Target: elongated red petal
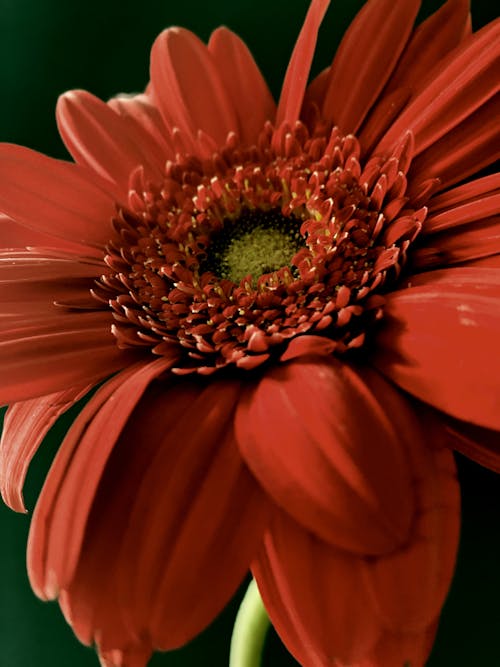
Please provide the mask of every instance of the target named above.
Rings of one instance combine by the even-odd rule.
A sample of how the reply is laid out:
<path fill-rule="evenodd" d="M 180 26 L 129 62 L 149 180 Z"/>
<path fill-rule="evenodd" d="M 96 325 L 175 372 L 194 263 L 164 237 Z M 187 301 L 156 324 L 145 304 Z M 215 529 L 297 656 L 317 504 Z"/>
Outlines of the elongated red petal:
<path fill-rule="evenodd" d="M 459 516 L 459 493 L 452 454 L 445 449 L 435 449 L 431 438 L 425 443 L 422 426 L 406 400 L 377 374 L 366 372 L 365 380 L 380 401 L 383 411 L 392 419 L 401 438 L 400 446 L 411 462 L 413 478 L 406 491 L 415 498 L 417 510 L 411 533 L 407 541 L 392 553 L 370 558 L 349 554 L 321 541 L 283 513 L 271 526 L 262 551 L 252 568 L 273 623 L 289 649 L 302 664 L 330 667 L 332 655 L 344 667 L 355 664 L 370 667 L 400 667 L 408 661 L 416 667 L 422 667 L 430 650 L 438 616 L 452 577 L 458 540 Z M 385 482 L 391 485 L 392 478 L 386 475 Z"/>
<path fill-rule="evenodd" d="M 73 424 L 60 449 L 44 485 L 33 516 L 28 548 L 28 566 L 32 586 L 39 596 L 49 598 L 55 597 L 60 589 L 69 583 L 76 567 L 90 510 L 106 463 L 125 423 L 150 382 L 172 364 L 165 357 L 152 362 L 133 365 L 111 380 L 95 394 Z"/>
<path fill-rule="evenodd" d="M 20 512 L 26 511 L 23 499 L 22 490 L 29 464 L 49 430 L 57 419 L 61 415 L 90 390 L 91 386 L 75 387 L 43 397 L 17 403 L 9 407 L 5 415 L 0 446 L 0 482 L 2 497 L 6 503 L 13 509 Z"/>
<path fill-rule="evenodd" d="M 499 90 L 498 81 L 498 68 L 500 52 L 500 20 L 489 24 L 468 39 L 448 57 L 445 64 L 439 64 L 433 78 L 415 99 L 410 103 L 389 130 L 375 150 L 381 153 L 388 152 L 406 131 L 411 130 L 415 137 L 415 148 L 417 155 L 430 146 L 478 109 Z"/>
<path fill-rule="evenodd" d="M 109 100 L 108 105 L 126 119 L 126 121 L 131 129 L 131 135 L 141 147 L 143 152 L 150 153 L 155 162 L 162 170 L 166 160 L 175 157 L 175 150 L 172 144 L 170 135 L 157 108 L 153 103 L 149 95 L 143 94 L 131 96 L 118 96 Z"/>
<path fill-rule="evenodd" d="M 151 70 L 152 96 L 157 104 L 167 126 L 171 130 L 177 127 L 187 139 L 194 141 L 200 129 L 219 144 L 223 145 L 229 132 L 237 130 L 238 126 L 237 118 L 233 105 L 207 48 L 193 33 L 181 28 L 171 28 L 161 33 L 153 45 L 151 55 Z"/>
<path fill-rule="evenodd" d="M 439 189 L 443 189 L 476 173 L 484 167 L 495 162 L 500 156 L 500 148 L 498 140 L 498 126 L 497 119 L 500 115 L 500 94 L 496 96 L 485 104 L 481 108 L 428 148 L 414 160 L 410 174 L 411 182 L 416 184 L 422 180 L 432 178 L 439 178 Z"/>
<path fill-rule="evenodd" d="M 449 209 L 427 216 L 425 223 L 425 229 L 426 233 L 432 233 L 441 231 L 461 225 L 466 224 L 492 216 L 500 211 L 500 193 L 498 194 L 492 194 L 466 202 L 461 205 L 456 205 Z"/>
<path fill-rule="evenodd" d="M 0 214 L 0 248 L 23 249 L 30 247 L 41 247 L 59 249 L 72 253 L 76 256 L 83 256 L 102 257 L 102 251 L 96 248 L 92 248 L 87 245 L 83 245 L 63 239 L 59 237 L 39 232 L 18 223 L 7 216 Z"/>
<path fill-rule="evenodd" d="M 0 195 L 0 210 L 18 222 L 39 232 L 88 245 L 101 247 L 109 241 L 111 229 L 110 221 L 114 211 L 114 203 L 111 197 L 102 191 L 87 172 L 79 166 L 50 158 L 29 149 L 3 143 L 0 147 L 0 180 L 2 184 Z"/>
<path fill-rule="evenodd" d="M 457 269 L 427 274 L 427 283 L 387 295 L 385 309 L 386 323 L 377 339 L 377 346 L 374 361 L 378 368 L 394 382 L 423 401 L 456 417 L 492 429 L 500 429 L 500 389 L 498 385 L 500 374 L 500 358 L 497 352 L 498 337 L 500 330 L 500 289 L 497 269 Z"/>
<path fill-rule="evenodd" d="M 460 498 L 453 455 L 442 444 L 433 431 L 428 430 L 426 420 L 422 420 L 399 391 L 391 385 L 383 382 L 377 373 L 366 373 L 366 381 L 372 390 L 379 398 L 385 412 L 391 419 L 401 439 L 401 444 L 410 459 L 413 476 L 413 493 L 416 497 L 417 510 L 412 536 L 406 546 L 386 557 L 367 562 L 367 581 L 374 595 L 374 600 L 383 623 L 384 629 L 392 633 L 416 634 L 417 638 L 434 624 L 441 610 L 453 575 L 458 544 L 460 516 Z"/>
<path fill-rule="evenodd" d="M 331 67 L 331 75 L 323 106 L 323 114 L 326 119 L 331 121 L 345 133 L 356 132 L 368 112 L 382 90 L 401 54 L 411 32 L 420 4 L 420 0 L 410 0 L 403 2 L 393 2 L 393 0 L 369 0 L 351 24 L 340 45 Z"/>
<path fill-rule="evenodd" d="M 298 119 L 302 105 L 316 45 L 318 30 L 331 0 L 312 0 L 288 66 L 281 93 L 276 116 L 276 126 L 279 127 L 283 122 L 293 126 Z"/>
<path fill-rule="evenodd" d="M 484 177 L 472 180 L 466 183 L 435 196 L 430 201 L 428 206 L 430 215 L 442 210 L 451 209 L 458 205 L 479 200 L 484 196 L 500 192 L 500 173 L 495 173 Z"/>
<path fill-rule="evenodd" d="M 401 86 L 409 87 L 414 91 L 420 87 L 434 67 L 463 40 L 470 21 L 470 0 L 448 0 L 433 14 L 417 28 L 409 41 L 401 58 L 391 78 L 384 95 Z"/>
<path fill-rule="evenodd" d="M 236 432 L 239 446 L 246 461 L 260 482 L 276 502 L 306 528 L 332 544 L 357 553 L 383 553 L 393 549 L 407 537 L 413 510 L 411 499 L 407 492 L 410 473 L 399 445 L 398 437 L 360 376 L 347 365 L 326 357 L 311 357 L 307 362 L 290 362 L 268 372 L 255 388 L 247 389 L 236 415 Z M 386 477 L 394 477 L 394 484 L 386 485 Z"/>
<path fill-rule="evenodd" d="M 425 245 L 415 250 L 412 255 L 412 265 L 417 270 L 424 270 L 434 268 L 450 267 L 458 263 L 468 262 L 500 253 L 500 215 L 467 224 L 451 227 L 446 230 L 425 237 Z"/>
<path fill-rule="evenodd" d="M 284 513 L 280 513 L 274 522 L 264 542 L 262 553 L 252 565 L 252 571 L 256 579 L 266 607 L 274 626 L 294 656 L 304 665 L 316 665 L 323 667 L 331 665 L 330 656 L 350 664 L 357 663 L 373 648 L 381 633 L 381 624 L 366 584 L 362 559 L 354 557 L 330 546 L 309 532 Z"/>
<path fill-rule="evenodd" d="M 59 283 L 73 279 L 76 285 L 80 279 L 87 279 L 87 284 L 92 285 L 92 279 L 97 278 L 102 272 L 104 267 L 103 262 L 92 258 L 87 259 L 73 256 L 65 251 L 56 251 L 51 253 L 50 249 L 30 250 L 22 249 L 2 250 L 0 252 L 0 283 L 5 284 L 19 282 L 30 282 L 38 279 L 52 281 L 55 286 Z"/>
<path fill-rule="evenodd" d="M 123 201 L 128 191 L 129 177 L 132 171 L 140 165 L 146 168 L 146 176 L 161 178 L 163 163 L 154 159 L 155 152 L 151 153 L 147 148 L 150 138 L 139 126 L 131 127 L 129 123 L 108 105 L 86 91 L 76 90 L 64 94 L 59 98 L 56 111 L 59 131 L 68 149 L 76 161 L 94 171 L 100 177 L 115 185 L 115 191 L 120 193 Z"/>
<path fill-rule="evenodd" d="M 268 502 L 244 465 L 235 446 L 232 430 L 233 411 L 240 392 L 239 382 L 202 383 L 187 380 L 150 387 L 130 418 L 108 462 L 89 521 L 81 558 L 73 580 L 64 596 L 65 613 L 80 637 L 89 643 L 95 635 L 103 651 L 123 648 L 134 636 L 143 638 L 146 644 L 169 649 L 184 643 L 207 625 L 234 593 L 257 551 L 268 517 Z M 112 574 L 101 570 L 98 565 L 106 555 L 113 562 Z"/>
<path fill-rule="evenodd" d="M 3 376 L 0 391 L 0 404 L 12 403 L 60 391 L 66 388 L 83 384 L 93 384 L 128 364 L 133 358 L 130 353 L 118 350 L 110 330 L 111 315 L 107 312 L 83 313 L 46 317 L 37 322 L 34 318 L 25 319 L 9 318 L 9 328 L 2 333 L 0 344 L 0 360 Z"/>
<path fill-rule="evenodd" d="M 213 32 L 208 43 L 208 49 L 214 61 L 222 81 L 229 95 L 238 120 L 238 133 L 242 141 L 250 145 L 255 143 L 266 121 L 274 121 L 276 106 L 268 87 L 248 48 L 237 35 L 225 27 L 220 27 Z"/>

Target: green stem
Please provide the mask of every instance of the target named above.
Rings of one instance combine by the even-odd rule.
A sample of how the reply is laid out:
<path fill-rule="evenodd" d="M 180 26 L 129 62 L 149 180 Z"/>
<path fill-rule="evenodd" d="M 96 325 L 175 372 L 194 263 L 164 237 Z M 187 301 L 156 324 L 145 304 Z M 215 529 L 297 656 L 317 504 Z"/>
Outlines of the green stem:
<path fill-rule="evenodd" d="M 260 667 L 262 652 L 267 631 L 270 624 L 269 618 L 262 602 L 255 580 L 252 580 L 246 592 L 236 617 L 235 623 L 231 640 L 229 667 Z"/>

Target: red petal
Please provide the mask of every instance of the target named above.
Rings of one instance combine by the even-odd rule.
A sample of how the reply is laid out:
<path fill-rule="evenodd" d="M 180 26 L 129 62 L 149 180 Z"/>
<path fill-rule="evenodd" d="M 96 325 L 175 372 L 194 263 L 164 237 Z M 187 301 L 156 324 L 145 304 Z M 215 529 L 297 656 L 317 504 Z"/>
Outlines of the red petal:
<path fill-rule="evenodd" d="M 413 91 L 420 87 L 434 67 L 464 39 L 465 33 L 470 21 L 470 5 L 469 0 L 448 0 L 433 14 L 416 29 L 410 40 L 384 93 L 392 91 L 401 86 L 410 87 Z"/>
<path fill-rule="evenodd" d="M 208 46 L 209 51 L 214 61 L 222 81 L 227 91 L 237 116 L 239 135 L 243 142 L 250 145 L 254 144 L 263 128 L 266 121 L 274 121 L 276 106 L 266 83 L 249 50 L 240 38 L 226 27 L 220 27 L 212 33 Z"/>
<path fill-rule="evenodd" d="M 90 286 L 94 283 L 92 279 L 97 278 L 103 271 L 103 263 L 91 258 L 87 259 L 72 256 L 64 251 L 55 250 L 51 257 L 50 249 L 32 250 L 14 249 L 12 250 L 0 250 L 0 283 L 7 284 L 17 282 L 31 282 L 37 279 L 48 281 L 52 281 L 55 288 L 63 281 L 78 283 L 83 279 L 87 279 L 86 284 Z"/>
<path fill-rule="evenodd" d="M 500 193 L 479 198 L 434 214 L 429 215 L 426 219 L 424 225 L 424 229 L 426 233 L 432 233 L 444 230 L 460 225 L 466 224 L 492 216 L 500 211 Z"/>
<path fill-rule="evenodd" d="M 99 655 L 101 667 L 146 667 L 152 654 L 151 648 L 147 645 L 138 645 L 116 650 L 118 649 L 106 651 L 99 650 Z"/>
<path fill-rule="evenodd" d="M 386 630 L 396 633 L 422 633 L 436 620 L 444 602 L 453 574 L 458 543 L 460 516 L 460 499 L 453 456 L 447 449 L 441 448 L 433 433 L 428 430 L 426 420 L 419 421 L 415 412 L 408 409 L 408 402 L 390 385 L 382 383 L 378 374 L 371 374 L 366 376 L 373 392 L 381 398 L 381 402 L 387 415 L 393 422 L 395 430 L 402 435 L 402 446 L 406 449 L 413 470 L 412 492 L 417 498 L 417 511 L 411 539 L 405 547 L 386 557 L 366 561 L 368 586 L 373 590 L 374 601 Z"/>
<path fill-rule="evenodd" d="M 119 96 L 109 100 L 108 105 L 125 119 L 132 131 L 132 136 L 136 138 L 143 151 L 154 156 L 154 160 L 162 170 L 167 158 L 175 159 L 175 150 L 171 142 L 168 131 L 158 110 L 153 104 L 149 96 L 145 94 L 131 96 Z"/>
<path fill-rule="evenodd" d="M 462 226 L 456 227 L 422 238 L 426 245 L 417 249 L 411 254 L 412 266 L 417 270 L 450 266 L 458 263 L 467 262 L 492 255 L 500 254 L 500 215 Z"/>
<path fill-rule="evenodd" d="M 0 214 L 0 248 L 13 248 L 20 249 L 30 247 L 40 247 L 61 249 L 76 256 L 91 256 L 97 258 L 102 258 L 102 251 L 59 238 L 54 236 L 38 232 L 17 223 L 6 216 Z"/>
<path fill-rule="evenodd" d="M 410 174 L 410 181 L 417 185 L 420 181 L 431 178 L 439 178 L 441 190 L 477 172 L 484 167 L 495 162 L 500 156 L 500 148 L 498 144 L 498 118 L 500 114 L 500 95 L 497 95 L 473 114 L 434 144 L 428 148 L 414 160 Z"/>
<path fill-rule="evenodd" d="M 100 189 L 89 175 L 79 166 L 50 158 L 29 149 L 3 143 L 0 147 L 0 180 L 2 184 L 0 195 L 0 210 L 18 222 L 44 234 L 54 235 L 70 241 L 100 247 L 108 242 L 111 234 L 111 225 L 107 224 L 114 212 L 114 201 Z"/>
<path fill-rule="evenodd" d="M 299 118 L 316 45 L 318 30 L 331 0 L 312 0 L 290 60 L 284 80 L 276 117 L 276 128 L 285 122 L 292 127 Z"/>
<path fill-rule="evenodd" d="M 80 312 L 42 318 L 38 321 L 34 318 L 23 320 L 9 317 L 9 328 L 1 334 L 4 340 L 0 342 L 0 361 L 3 377 L 0 393 L 0 404 L 12 403 L 48 394 L 82 384 L 93 384 L 130 363 L 131 355 L 118 349 L 110 330 L 110 314 L 106 312 Z"/>
<path fill-rule="evenodd" d="M 275 627 L 289 650 L 302 665 L 314 665 L 318 667 L 331 667 L 331 657 L 353 664 L 362 659 L 374 646 L 381 633 L 380 621 L 372 602 L 370 592 L 365 582 L 363 561 L 332 547 L 305 530 L 284 513 L 280 512 L 265 540 L 262 552 L 252 567 L 265 606 Z"/>
<path fill-rule="evenodd" d="M 28 548 L 28 567 L 32 586 L 40 597 L 54 598 L 60 588 L 64 588 L 71 579 L 77 563 L 90 510 L 106 463 L 123 427 L 149 383 L 172 364 L 168 359 L 162 358 L 153 362 L 134 365 L 107 382 L 92 398 L 73 424 L 60 449 L 44 485 L 33 516 Z"/>
<path fill-rule="evenodd" d="M 10 406 L 5 415 L 0 446 L 0 475 L 2 498 L 13 510 L 21 512 L 26 511 L 23 499 L 22 490 L 29 464 L 49 430 L 59 417 L 90 390 L 92 386 L 76 387 L 39 398 L 21 402 Z"/>
<path fill-rule="evenodd" d="M 500 473 L 500 432 L 480 427 L 448 416 L 438 412 L 435 416 L 433 428 L 446 446 L 452 447 L 475 462 L 495 472 Z"/>
<path fill-rule="evenodd" d="M 500 288 L 496 277 L 489 284 L 487 271 L 498 277 L 498 272 L 493 269 L 469 269 L 467 275 L 464 269 L 451 269 L 443 276 L 443 272 L 437 272 L 436 283 L 432 282 L 434 271 L 427 275 L 428 284 L 398 291 L 386 296 L 385 324 L 377 339 L 375 362 L 378 368 L 394 382 L 410 393 L 429 404 L 454 416 L 488 428 L 500 430 L 500 357 L 497 352 L 500 329 Z M 467 284 L 470 278 L 477 284 Z"/>
<path fill-rule="evenodd" d="M 437 629 L 437 623 L 435 623 L 424 631 L 416 633 L 401 633 L 395 634 L 387 632 L 383 636 L 366 662 L 364 662 L 358 667 L 424 667 L 431 651 L 434 639 Z M 337 667 L 350 667 L 346 665 L 340 665 Z"/>
<path fill-rule="evenodd" d="M 496 173 L 484 177 L 473 180 L 435 196 L 430 201 L 428 207 L 430 213 L 432 214 L 445 209 L 451 209 L 457 205 L 479 200 L 484 196 L 496 192 L 500 191 L 500 173 Z"/>
<path fill-rule="evenodd" d="M 129 175 L 139 165 L 146 167 L 146 174 L 149 178 L 154 177 L 161 178 L 163 164 L 152 159 L 155 154 L 146 150 L 150 137 L 137 125 L 134 133 L 129 123 L 105 103 L 86 91 L 74 90 L 59 97 L 56 112 L 59 131 L 69 151 L 77 162 L 88 167 L 101 177 L 115 186 L 115 190 L 124 198 L 128 192 Z"/>
<path fill-rule="evenodd" d="M 409 129 L 415 136 L 415 149 L 417 155 L 434 143 L 485 103 L 498 89 L 498 58 L 500 51 L 500 20 L 489 24 L 469 38 L 443 62 L 436 66 L 434 77 L 416 98 L 406 108 L 376 148 L 376 152 L 387 153 Z"/>
<path fill-rule="evenodd" d="M 157 647 L 172 648 L 184 643 L 207 625 L 227 602 L 240 582 L 257 551 L 267 519 L 267 501 L 243 464 L 234 443 L 232 424 L 234 405 L 239 396 L 239 384 L 232 382 L 202 383 L 188 379 L 150 388 L 130 418 L 108 462 L 89 521 L 81 559 L 65 603 L 76 630 L 88 642 L 97 630 L 102 650 L 119 648 L 132 637 L 142 637 Z M 112 575 L 98 567 L 103 558 L 111 559 Z"/>
<path fill-rule="evenodd" d="M 198 130 L 202 130 L 220 145 L 224 144 L 228 133 L 237 129 L 238 123 L 235 111 L 207 48 L 193 33 L 181 28 L 170 28 L 159 35 L 152 48 L 151 57 L 151 71 L 152 95 L 158 106 L 167 126 L 171 130 L 176 127 L 188 138 L 194 140 L 197 136 Z"/>
<path fill-rule="evenodd" d="M 354 663 L 368 667 L 401 667 L 406 660 L 417 667 L 422 667 L 430 650 L 438 616 L 452 577 L 458 541 L 459 517 L 459 493 L 452 454 L 445 449 L 437 450 L 425 443 L 422 427 L 402 396 L 376 374 L 370 373 L 366 377 L 371 390 L 381 399 L 383 409 L 402 438 L 400 444 L 411 462 L 413 478 L 406 491 L 416 499 L 417 511 L 409 540 L 392 553 L 373 558 L 351 556 L 326 545 L 283 515 L 272 525 L 262 553 L 252 568 L 273 623 L 289 649 L 302 664 L 330 667 L 332 655 L 345 667 Z M 390 475 L 385 483 L 392 484 Z"/>
<path fill-rule="evenodd" d="M 4 317 L 11 316 L 19 319 L 25 317 L 29 313 L 29 319 L 33 318 L 38 321 L 39 316 L 52 319 L 58 314 L 54 310 L 54 302 L 83 306 L 88 310 L 100 310 L 100 304 L 90 295 L 88 280 L 80 280 L 72 278 L 71 282 L 63 282 L 59 280 L 29 278 L 21 280 L 12 280 L 4 281 L 0 279 L 0 306 Z M 5 273 L 3 272 L 0 259 L 0 276 Z M 107 307 L 102 303 L 102 310 Z"/>
<path fill-rule="evenodd" d="M 356 132 L 368 112 L 382 90 L 402 52 L 412 29 L 420 4 L 419 0 L 408 0 L 404 2 L 395 2 L 391 0 L 369 0 L 351 24 L 340 45 L 331 67 L 331 77 L 324 101 L 323 112 L 324 117 L 340 127 L 344 133 Z"/>
<path fill-rule="evenodd" d="M 408 534 L 413 510 L 411 500 L 407 493 L 410 473 L 399 444 L 398 436 L 381 410 L 377 400 L 357 373 L 345 364 L 325 357 L 313 357 L 304 362 L 291 362 L 269 371 L 256 387 L 247 389 L 236 415 L 236 434 L 242 454 L 259 481 L 277 503 L 306 528 L 332 544 L 357 553 L 375 554 L 393 550 Z M 395 482 L 389 486 L 385 480 L 393 477 Z"/>
<path fill-rule="evenodd" d="M 409 88 L 403 87 L 383 96 L 383 97 L 372 110 L 363 124 L 363 127 L 358 135 L 361 147 L 365 155 L 370 155 L 383 134 L 391 125 L 393 121 L 400 113 L 407 103 L 411 93 Z"/>

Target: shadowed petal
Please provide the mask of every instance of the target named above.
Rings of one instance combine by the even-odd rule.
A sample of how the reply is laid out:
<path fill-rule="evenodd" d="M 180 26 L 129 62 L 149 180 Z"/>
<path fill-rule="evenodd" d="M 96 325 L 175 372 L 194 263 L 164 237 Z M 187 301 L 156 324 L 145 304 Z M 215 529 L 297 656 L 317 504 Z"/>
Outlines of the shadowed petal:
<path fill-rule="evenodd" d="M 389 294 L 386 298 L 384 325 L 378 336 L 374 362 L 379 369 L 399 386 L 425 402 L 454 416 L 488 428 L 500 429 L 500 358 L 497 351 L 500 328 L 500 287 L 498 283 L 498 271 L 494 269 L 454 269 L 438 273 L 433 282 L 433 272 L 426 274 L 428 283 Z"/>
<path fill-rule="evenodd" d="M 498 124 L 497 120 L 500 115 L 500 95 L 496 95 L 478 110 L 415 158 L 410 171 L 410 183 L 417 184 L 423 179 L 439 178 L 439 189 L 443 189 L 477 172 L 484 167 L 495 162 L 500 156 L 500 148 L 498 140 Z"/>
<path fill-rule="evenodd" d="M 22 490 L 29 464 L 49 430 L 56 420 L 91 389 L 90 385 L 82 387 L 75 387 L 42 397 L 13 404 L 8 409 L 5 415 L 0 446 L 0 483 L 3 501 L 13 509 L 20 512 L 26 511 L 23 499 Z"/>
<path fill-rule="evenodd" d="M 424 270 L 434 268 L 450 267 L 458 263 L 468 262 L 500 253 L 500 216 L 493 217 L 480 220 L 448 229 L 422 238 L 425 244 L 413 252 L 411 257 L 412 267 L 416 270 Z"/>
<path fill-rule="evenodd" d="M 0 254 L 0 281 L 2 285 L 18 282 L 30 282 L 37 279 L 53 281 L 54 285 L 63 281 L 71 282 L 72 278 L 77 284 L 79 279 L 87 281 L 87 285 L 92 285 L 92 280 L 98 277 L 102 272 L 104 267 L 103 262 L 94 258 L 76 257 L 64 250 L 38 249 L 19 249 L 7 250 L 1 249 Z"/>
<path fill-rule="evenodd" d="M 500 193 L 498 194 L 491 194 L 466 202 L 461 205 L 456 205 L 449 209 L 430 215 L 426 218 L 424 227 L 426 233 L 432 233 L 442 231 L 460 225 L 466 224 L 492 216 L 500 210 Z"/>
<path fill-rule="evenodd" d="M 267 519 L 268 502 L 244 465 L 235 446 L 232 430 L 234 407 L 240 392 L 239 382 L 222 382 L 210 384 L 183 379 L 174 383 L 153 385 L 146 393 L 129 420 L 108 462 L 91 514 L 78 568 L 64 598 L 65 613 L 83 642 L 91 642 L 94 633 L 103 651 L 124 646 L 130 637 L 143 637 L 154 646 L 167 649 L 182 645 L 207 625 L 228 601 L 241 581 L 257 551 Z M 113 551 L 113 574 L 99 571 L 99 562 Z M 208 580 L 210 584 L 210 595 L 202 595 Z"/>
<path fill-rule="evenodd" d="M 252 566 L 252 571 L 255 577 L 265 605 L 275 628 L 291 652 L 302 664 L 329 667 L 332 663 L 329 656 L 354 663 L 363 658 L 374 646 L 381 632 L 380 622 L 364 579 L 363 561 L 328 545 L 303 528 L 283 512 L 278 515 L 265 539 L 262 552 Z"/>
<path fill-rule="evenodd" d="M 208 49 L 214 61 L 222 81 L 229 95 L 238 120 L 238 133 L 242 141 L 250 145 L 254 144 L 266 121 L 273 121 L 276 111 L 276 106 L 268 87 L 248 48 L 237 35 L 225 27 L 220 27 L 213 32 L 208 43 Z M 248 112 L 251 107 L 252 113 Z"/>
<path fill-rule="evenodd" d="M 289 649 L 302 664 L 332 667 L 332 656 L 341 665 L 362 665 L 366 667 L 402 667 L 408 660 L 414 667 L 422 667 L 430 650 L 438 616 L 451 580 L 458 541 L 459 515 L 459 495 L 452 454 L 445 449 L 433 449 L 425 439 L 422 428 L 403 397 L 375 373 L 366 373 L 365 379 L 400 435 L 400 445 L 411 462 L 413 479 L 406 492 L 415 497 L 417 512 L 409 539 L 392 553 L 372 558 L 359 557 L 339 550 L 321 541 L 283 513 L 272 523 L 262 551 L 252 568 L 273 623 Z M 387 485 L 393 482 L 391 475 L 383 477 Z"/>
<path fill-rule="evenodd" d="M 114 211 L 114 204 L 112 199 L 96 186 L 88 174 L 79 166 L 50 158 L 29 149 L 3 143 L 0 147 L 0 179 L 2 186 L 0 193 L 0 210 L 18 222 L 41 233 L 57 236 L 72 242 L 76 241 L 86 245 L 101 247 L 109 241 L 111 230 L 110 221 Z"/>
<path fill-rule="evenodd" d="M 175 157 L 175 151 L 168 131 L 158 110 L 153 104 L 149 95 L 144 94 L 131 96 L 118 96 L 109 100 L 107 104 L 114 110 L 126 119 L 127 124 L 132 128 L 132 135 L 142 148 L 143 152 L 145 151 L 153 157 L 156 164 L 163 170 L 166 159 Z"/>
<path fill-rule="evenodd" d="M 92 248 L 87 245 L 81 245 L 56 236 L 38 232 L 31 228 L 22 225 L 16 222 L 7 216 L 0 214 L 0 248 L 21 249 L 31 247 L 61 249 L 76 256 L 91 256 L 97 258 L 102 258 L 102 251 L 96 248 Z"/>
<path fill-rule="evenodd" d="M 301 524 L 332 544 L 359 553 L 374 554 L 388 552 L 407 537 L 413 510 L 411 498 L 407 493 L 410 471 L 399 446 L 399 438 L 360 376 L 346 364 L 324 357 L 309 357 L 306 362 L 291 362 L 269 371 L 256 387 L 247 389 L 237 409 L 236 422 L 237 440 L 243 455 L 253 473 L 275 501 Z M 386 476 L 394 477 L 394 483 L 390 486 L 385 483 Z"/>
<path fill-rule="evenodd" d="M 500 173 L 496 173 L 484 177 L 472 180 L 466 183 L 435 196 L 430 201 L 428 207 L 431 215 L 444 209 L 452 209 L 457 205 L 480 200 L 483 196 L 500 192 Z"/>
<path fill-rule="evenodd" d="M 420 4 L 420 0 L 410 0 L 403 2 L 393 2 L 393 0 L 369 0 L 355 18 L 345 35 L 338 49 L 331 67 L 331 75 L 323 106 L 323 114 L 326 119 L 331 121 L 345 133 L 356 132 L 363 120 L 385 85 L 410 35 Z"/>
<path fill-rule="evenodd" d="M 163 163 L 153 159 L 155 154 L 147 150 L 147 141 L 150 137 L 137 124 L 133 129 L 129 123 L 108 105 L 86 91 L 75 90 L 64 94 L 59 98 L 56 110 L 59 131 L 66 145 L 76 162 L 86 166 L 107 181 L 115 185 L 122 198 L 126 198 L 130 173 L 140 165 L 144 166 L 148 177 L 161 178 Z"/>
<path fill-rule="evenodd" d="M 416 28 L 391 78 L 384 95 L 401 86 L 409 86 L 414 91 L 419 88 L 439 61 L 459 45 L 462 40 L 470 33 L 470 0 L 448 0 L 432 15 Z"/>
<path fill-rule="evenodd" d="M 382 154 L 389 151 L 405 132 L 410 131 L 415 135 L 415 154 L 421 153 L 480 107 L 499 90 L 498 79 L 498 70 L 500 51 L 500 20 L 489 24 L 468 39 L 446 59 L 445 63 L 439 63 L 435 75 L 420 93 L 405 109 L 389 130 L 375 150 Z"/>
<path fill-rule="evenodd" d="M 291 127 L 298 120 L 303 101 L 316 44 L 318 30 L 331 0 L 312 0 L 289 63 L 283 84 L 276 116 L 276 128 L 283 123 L 288 123 Z"/>
<path fill-rule="evenodd" d="M 237 130 L 238 124 L 236 113 L 216 67 L 205 45 L 193 33 L 181 28 L 170 28 L 161 33 L 153 45 L 151 55 L 151 68 L 152 96 L 157 104 L 167 126 L 171 130 L 176 127 L 188 138 L 194 141 L 200 129 L 219 144 L 223 145 L 229 132 Z"/>
<path fill-rule="evenodd" d="M 434 411 L 431 415 L 433 430 L 445 445 L 454 449 L 479 464 L 495 472 L 500 473 L 500 431 L 487 429 Z"/>
<path fill-rule="evenodd" d="M 105 384 L 91 399 L 74 422 L 63 443 L 50 470 L 34 512 L 28 546 L 28 568 L 33 588 L 40 597 L 53 598 L 70 580 L 77 564 L 90 509 L 106 463 L 125 423 L 150 382 L 172 364 L 172 360 L 161 358 L 150 363 L 142 362 L 131 366 Z"/>
<path fill-rule="evenodd" d="M 110 330 L 112 318 L 109 312 L 68 313 L 53 317 L 43 317 L 38 321 L 34 318 L 23 320 L 9 318 L 9 328 L 1 334 L 3 338 L 0 342 L 0 362 L 3 374 L 0 392 L 0 404 L 12 403 L 60 391 L 68 387 L 95 383 L 130 363 L 134 356 L 118 349 Z"/>

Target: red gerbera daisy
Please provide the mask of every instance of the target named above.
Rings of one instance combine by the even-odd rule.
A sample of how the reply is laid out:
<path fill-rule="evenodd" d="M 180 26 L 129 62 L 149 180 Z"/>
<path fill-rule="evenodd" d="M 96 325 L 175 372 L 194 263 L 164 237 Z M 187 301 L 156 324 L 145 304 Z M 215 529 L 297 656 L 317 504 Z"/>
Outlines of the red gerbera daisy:
<path fill-rule="evenodd" d="M 451 445 L 498 471 L 499 397 L 498 393 L 500 308 L 499 174 L 476 175 L 500 155 L 497 130 L 499 21 L 472 35 L 467 1 L 451 0 L 414 30 L 419 1 L 368 0 L 346 34 L 331 65 L 306 87 L 317 34 L 329 0 L 313 0 L 290 62 L 277 108 L 246 46 L 227 28 L 216 29 L 206 47 L 194 34 L 176 27 L 162 32 L 151 49 L 151 81 L 144 94 L 103 102 L 81 90 L 62 95 L 56 111 L 60 132 L 76 163 L 61 162 L 12 144 L 0 146 L 0 209 L 3 213 L 0 293 L 4 322 L 0 350 L 4 370 L 0 401 L 13 403 L 7 412 L 1 450 L 2 494 L 12 508 L 24 510 L 21 491 L 28 464 L 48 429 L 63 412 L 104 379 L 74 422 L 55 459 L 35 509 L 28 547 L 28 570 L 34 590 L 43 599 L 57 599 L 80 640 L 97 644 L 103 666 L 143 667 L 153 649 L 178 648 L 202 630 L 228 602 L 250 565 L 270 617 L 288 648 L 304 667 L 419 667 L 427 658 L 453 571 L 458 538 L 459 502 Z"/>

